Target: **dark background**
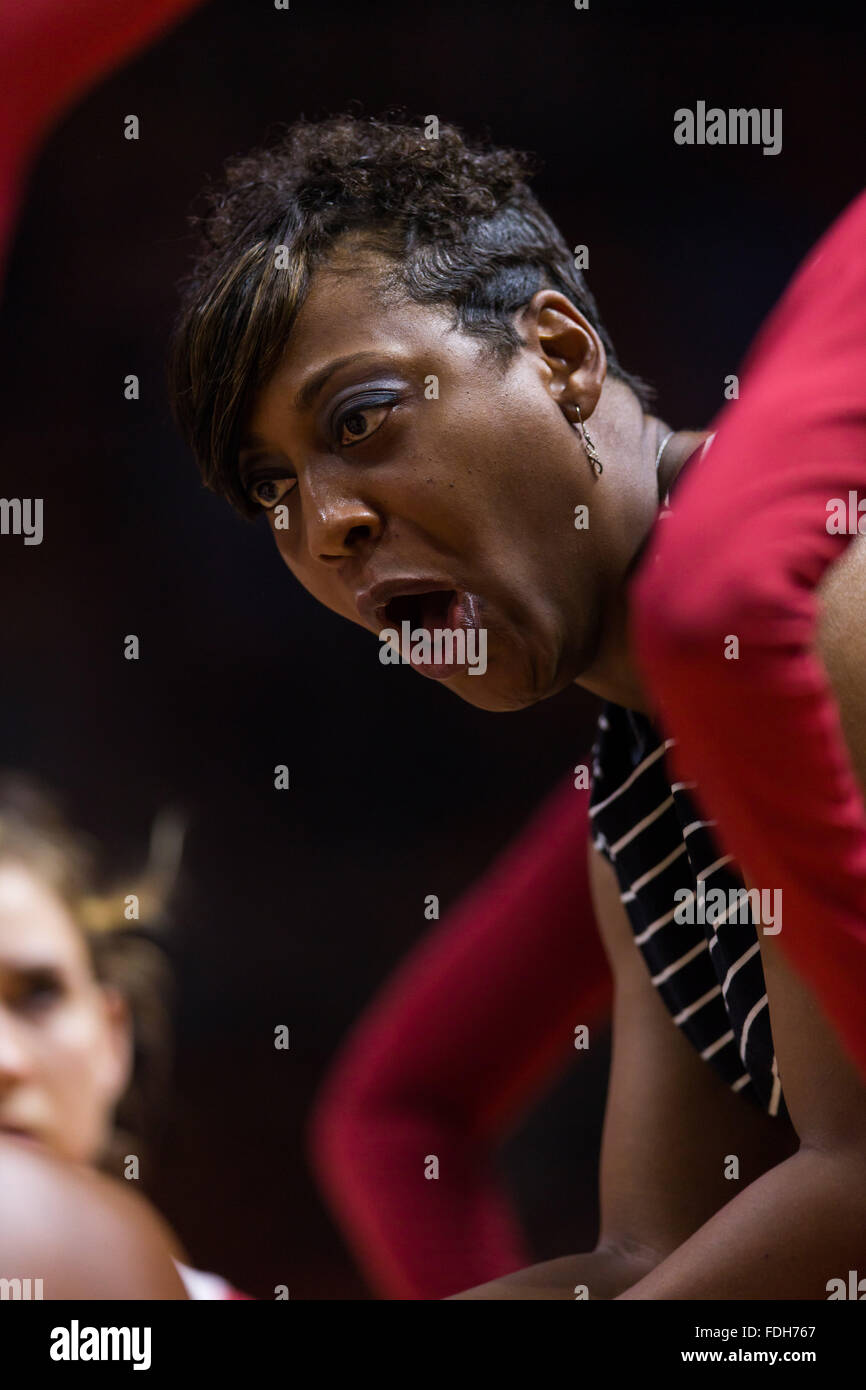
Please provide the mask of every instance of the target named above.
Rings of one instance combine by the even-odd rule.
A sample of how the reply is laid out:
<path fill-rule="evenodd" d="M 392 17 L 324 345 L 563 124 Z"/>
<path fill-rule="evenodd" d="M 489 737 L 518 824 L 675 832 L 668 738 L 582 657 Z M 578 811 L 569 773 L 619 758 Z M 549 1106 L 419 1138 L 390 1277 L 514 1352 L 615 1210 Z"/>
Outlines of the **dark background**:
<path fill-rule="evenodd" d="M 0 327 L 3 495 L 45 498 L 45 539 L 40 548 L 2 537 L 0 763 L 35 771 L 61 791 L 76 818 L 104 843 L 110 864 L 130 871 L 141 863 L 153 814 L 167 803 L 187 807 L 191 820 L 175 943 L 179 969 L 176 1094 L 164 1113 L 157 1174 L 148 1184 L 197 1262 L 266 1297 L 282 1282 L 295 1298 L 363 1298 L 367 1287 L 315 1194 L 302 1143 L 309 1106 L 347 1027 L 425 930 L 423 895 L 434 890 L 447 908 L 590 743 L 595 703 L 577 690 L 516 716 L 483 714 L 413 674 L 372 660 L 369 637 L 317 607 L 290 579 L 261 525 L 247 526 L 206 492 L 172 430 L 162 376 L 176 280 L 187 266 L 186 212 L 207 175 L 293 117 L 326 115 L 353 100 L 369 115 L 398 104 L 539 153 L 545 165 L 534 185 L 570 243 L 590 246 L 589 280 L 624 364 L 658 386 L 658 412 L 676 428 L 704 426 L 722 405 L 723 384 L 804 253 L 862 184 L 862 39 L 833 6 L 620 4 L 410 5 L 294 1 L 288 14 L 249 0 L 215 0 L 88 96 L 50 136 L 33 171 L 11 256 Z M 607 1062 L 601 1048 L 561 1076 L 497 1154 L 540 1259 L 584 1247 L 595 1238 L 594 1175 Z M 702 99 L 709 105 L 783 107 L 783 152 L 768 158 L 759 147 L 676 147 L 672 112 Z M 291 766 L 291 791 L 273 791 L 274 763 Z M 291 1052 L 274 1052 L 273 1026 L 290 1025 Z M 124 401 L 123 378 L 140 375 L 142 401 Z M 141 636 L 141 660 L 123 660 L 125 634 Z M 123 140 L 123 117 L 140 116 L 141 140 Z"/>

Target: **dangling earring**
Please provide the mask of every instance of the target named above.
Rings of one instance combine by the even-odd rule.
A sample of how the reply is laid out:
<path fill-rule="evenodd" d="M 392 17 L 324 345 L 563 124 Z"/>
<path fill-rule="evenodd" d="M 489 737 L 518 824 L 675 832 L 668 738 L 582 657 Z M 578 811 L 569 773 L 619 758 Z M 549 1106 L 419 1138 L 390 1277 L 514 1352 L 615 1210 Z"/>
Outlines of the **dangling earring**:
<path fill-rule="evenodd" d="M 594 445 L 583 424 L 579 405 L 574 405 L 577 412 L 577 420 L 574 424 L 580 436 L 586 454 L 596 474 L 600 475 L 603 471 L 603 465 Z"/>

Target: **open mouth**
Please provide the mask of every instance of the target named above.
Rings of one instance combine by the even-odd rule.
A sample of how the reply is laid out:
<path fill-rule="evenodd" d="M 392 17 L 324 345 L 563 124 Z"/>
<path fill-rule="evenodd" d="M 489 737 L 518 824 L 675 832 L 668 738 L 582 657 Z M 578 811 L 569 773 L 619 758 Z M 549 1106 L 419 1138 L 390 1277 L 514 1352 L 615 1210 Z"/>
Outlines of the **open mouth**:
<path fill-rule="evenodd" d="M 450 626 L 449 617 L 457 595 L 455 590 L 449 589 L 396 596 L 385 605 L 384 612 L 385 625 L 402 631 L 402 623 L 409 622 L 410 631 L 425 630 L 432 633 L 436 629 L 444 629 Z"/>
<path fill-rule="evenodd" d="M 379 610 L 383 626 L 397 632 L 401 657 L 416 670 L 432 678 L 442 680 L 472 668 L 487 669 L 479 666 L 478 648 L 485 635 L 479 628 L 477 604 L 473 595 L 454 589 L 439 589 L 395 596 Z"/>

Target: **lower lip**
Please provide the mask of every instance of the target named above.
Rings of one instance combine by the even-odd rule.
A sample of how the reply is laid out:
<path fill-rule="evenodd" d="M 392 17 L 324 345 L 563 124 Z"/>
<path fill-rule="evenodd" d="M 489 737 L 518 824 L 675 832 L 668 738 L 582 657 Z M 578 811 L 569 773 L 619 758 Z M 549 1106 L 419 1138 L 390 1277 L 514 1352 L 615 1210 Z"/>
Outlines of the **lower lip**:
<path fill-rule="evenodd" d="M 479 629 L 478 604 L 475 596 L 464 591 L 456 590 L 449 606 L 445 622 L 448 629 L 455 631 L 461 630 L 466 634 Z M 409 659 L 413 669 L 430 678 L 444 681 L 468 670 L 468 662 L 420 662 Z"/>

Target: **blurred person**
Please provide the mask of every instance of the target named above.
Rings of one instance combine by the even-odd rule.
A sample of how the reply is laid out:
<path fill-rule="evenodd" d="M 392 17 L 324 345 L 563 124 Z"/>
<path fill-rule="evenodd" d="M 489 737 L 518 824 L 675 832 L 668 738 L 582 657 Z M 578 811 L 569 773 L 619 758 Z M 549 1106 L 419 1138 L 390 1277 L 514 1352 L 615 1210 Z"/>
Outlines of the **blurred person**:
<path fill-rule="evenodd" d="M 51 1266 L 54 1297 L 182 1298 L 185 1294 L 175 1268 L 166 1261 L 164 1226 L 146 1204 L 116 1185 L 47 1155 L 48 1151 L 25 1127 L 12 1126 L 7 1138 L 0 1129 L 0 1268 Z M 60 0 L 30 0 L 25 4 L 7 3 L 0 7 L 0 69 L 7 113 L 0 123 L 0 281 L 3 274 L 18 209 L 40 143 L 55 122 L 94 83 L 155 36 L 161 29 L 194 7 L 198 0 L 146 0 L 121 14 L 112 0 L 81 0 L 72 8 Z M 74 1148 L 85 1139 L 89 1126 L 101 1127 L 91 1097 L 80 1117 L 81 1131 L 60 1141 Z M 97 1091 L 105 1088 L 111 1068 L 111 1045 L 101 1049 L 107 1070 Z M 81 1262 L 81 1229 L 90 1232 L 88 1259 Z M 46 1121 L 53 1110 L 47 1096 L 37 1105 Z M 19 873 L 16 892 L 27 897 L 28 886 Z M 103 1034 L 116 1033 L 105 1016 Z M 15 874 L 10 885 L 15 900 Z"/>
<path fill-rule="evenodd" d="M 349 1032 L 321 1088 L 309 1125 L 310 1162 L 358 1263 L 377 1292 L 388 1298 L 436 1299 L 530 1264 L 531 1243 L 496 1162 L 497 1146 L 569 1064 L 579 1063 L 605 1030 L 610 1011 L 611 977 L 594 919 L 585 857 L 575 851 L 589 833 L 588 796 L 571 773 L 547 796 L 517 836 L 400 965 Z M 418 1154 L 436 1154 L 439 1178 L 419 1184 Z M 575 1192 L 576 1205 L 586 1208 L 586 1193 Z"/>
<path fill-rule="evenodd" d="M 863 789 L 866 784 L 866 629 L 863 622 L 866 562 L 866 196 L 862 193 L 814 247 L 750 351 L 741 373 L 739 400 L 723 414 L 704 465 L 684 482 L 676 513 L 655 537 L 633 594 L 634 640 L 661 721 L 677 731 L 674 761 L 689 767 L 728 845 L 758 882 L 776 884 L 786 904 L 783 944 L 838 1029 L 849 1054 L 866 1074 L 866 841 Z M 738 637 L 738 659 L 720 660 L 725 633 Z M 704 716 L 712 721 L 713 739 L 701 736 Z"/>
<path fill-rule="evenodd" d="M 120 1181 L 132 1160 L 146 1161 L 148 1131 L 169 1080 L 170 977 L 162 949 L 127 922 L 130 896 L 94 890 L 94 848 L 65 822 L 52 799 L 29 779 L 7 772 L 0 777 L 0 1138 L 26 1151 L 46 1155 L 80 1169 L 99 1169 Z M 164 818 L 156 823 L 149 869 L 135 886 L 139 923 L 158 921 L 179 860 L 181 831 L 176 820 Z M 161 1223 L 175 1253 L 177 1270 L 191 1298 L 243 1298 L 217 1277 L 191 1269 L 176 1240 Z M 18 1196 L 23 1220 L 35 1215 L 26 1196 L 49 1185 L 49 1169 L 44 1164 L 27 1177 Z M 112 1185 L 90 1183 L 88 1193 L 113 1193 Z M 109 1197 L 111 1211 L 124 1211 L 124 1198 Z M 22 1173 L 7 1156 L 4 1172 Z M 137 1198 L 138 1211 L 148 1205 Z"/>
<path fill-rule="evenodd" d="M 408 123 L 339 117 L 293 125 L 272 145 L 229 160 L 222 183 L 209 189 L 170 351 L 169 378 L 176 418 L 208 484 L 248 518 L 265 513 L 279 553 L 298 581 L 324 605 L 378 636 L 382 663 L 403 661 L 483 709 L 522 709 L 576 682 L 604 699 L 593 763 L 589 873 L 594 910 L 615 980 L 613 1053 L 601 1161 L 601 1229 L 596 1249 L 514 1273 L 457 1296 L 469 1298 L 824 1298 L 828 1281 L 866 1256 L 866 1085 L 813 996 L 753 907 L 740 868 L 719 846 L 693 780 L 673 775 L 665 758 L 676 741 L 658 731 L 629 638 L 630 588 L 657 519 L 674 510 L 680 481 L 705 461 L 712 432 L 673 428 L 651 411 L 647 384 L 624 369 L 569 246 L 528 188 L 528 160 L 513 151 L 469 145 L 452 125 L 440 124 L 435 140 Z M 710 890 L 739 905 L 730 922 L 702 914 Z M 833 688 L 840 706 L 850 702 L 850 679 Z M 837 613 L 846 596 L 831 587 L 826 601 Z"/>

